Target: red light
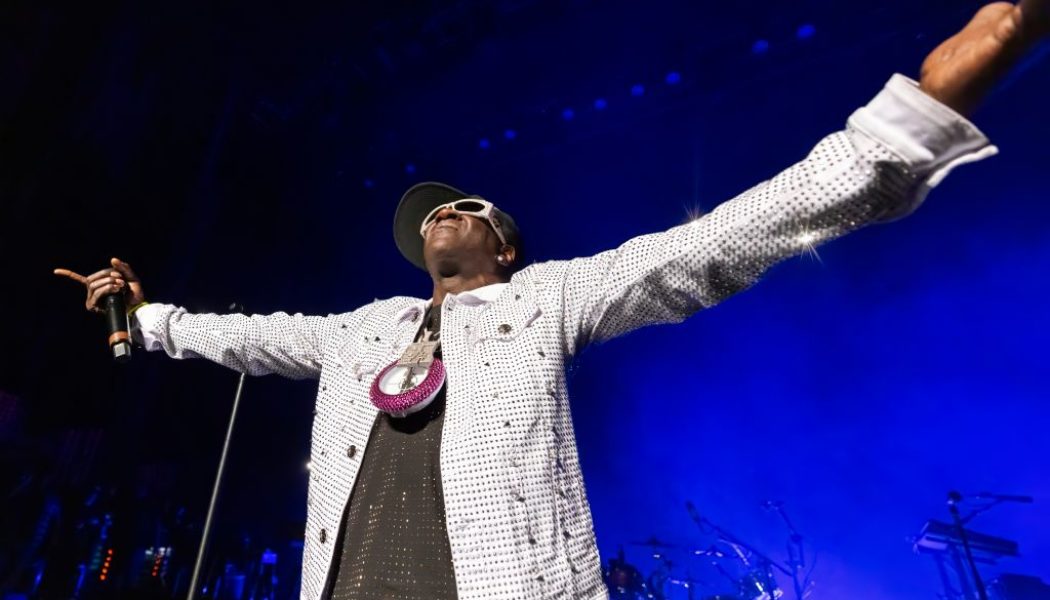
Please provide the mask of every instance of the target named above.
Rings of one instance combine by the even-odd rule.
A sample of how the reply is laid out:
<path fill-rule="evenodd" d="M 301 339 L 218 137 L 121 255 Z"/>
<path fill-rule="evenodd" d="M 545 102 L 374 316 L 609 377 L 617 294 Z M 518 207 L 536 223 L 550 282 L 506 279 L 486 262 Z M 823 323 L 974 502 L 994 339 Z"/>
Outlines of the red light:
<path fill-rule="evenodd" d="M 100 575 L 99 579 L 102 581 L 105 581 L 106 579 L 106 575 L 102 574 L 104 575 Z"/>
<path fill-rule="evenodd" d="M 111 548 L 107 550 L 107 554 L 110 555 L 114 554 L 113 553 L 113 549 Z"/>

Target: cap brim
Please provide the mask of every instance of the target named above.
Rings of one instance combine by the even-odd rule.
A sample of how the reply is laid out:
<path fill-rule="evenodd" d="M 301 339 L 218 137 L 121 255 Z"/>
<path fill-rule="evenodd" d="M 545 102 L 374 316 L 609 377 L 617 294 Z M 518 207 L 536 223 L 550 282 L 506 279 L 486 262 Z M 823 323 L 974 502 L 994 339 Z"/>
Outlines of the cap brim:
<path fill-rule="evenodd" d="M 410 262 L 421 269 L 426 270 L 423 252 L 423 237 L 419 234 L 422 221 L 435 207 L 470 196 L 451 186 L 437 182 L 423 182 L 410 187 L 402 197 L 395 212 L 393 230 L 396 245 L 403 256 Z"/>

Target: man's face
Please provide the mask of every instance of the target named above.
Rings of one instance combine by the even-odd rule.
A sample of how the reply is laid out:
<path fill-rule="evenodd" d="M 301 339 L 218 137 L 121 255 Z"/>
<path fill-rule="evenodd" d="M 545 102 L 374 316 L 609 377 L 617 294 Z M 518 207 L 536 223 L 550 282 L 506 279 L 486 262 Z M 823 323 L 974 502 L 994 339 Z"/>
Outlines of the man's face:
<path fill-rule="evenodd" d="M 456 273 L 495 270 L 495 257 L 500 249 L 500 240 L 489 224 L 484 219 L 462 214 L 447 207 L 437 213 L 433 224 L 428 227 L 424 240 L 424 259 L 430 272 L 446 276 Z"/>

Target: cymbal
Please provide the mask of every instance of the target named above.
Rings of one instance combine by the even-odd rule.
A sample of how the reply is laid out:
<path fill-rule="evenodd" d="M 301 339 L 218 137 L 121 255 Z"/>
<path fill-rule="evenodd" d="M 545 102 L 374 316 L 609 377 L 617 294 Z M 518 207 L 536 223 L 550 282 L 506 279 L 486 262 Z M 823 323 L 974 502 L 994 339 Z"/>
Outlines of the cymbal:
<path fill-rule="evenodd" d="M 648 540 L 642 541 L 630 541 L 630 545 L 645 546 L 652 548 L 662 548 L 669 549 L 678 547 L 677 545 L 671 544 L 660 540 L 654 537 L 650 537 Z"/>
<path fill-rule="evenodd" d="M 692 555 L 697 556 L 704 556 L 720 558 L 726 557 L 728 555 L 725 552 L 712 545 L 706 549 L 693 549 L 691 552 Z"/>
<path fill-rule="evenodd" d="M 673 585 L 684 586 L 686 587 L 691 586 L 710 586 L 710 581 L 701 579 L 691 578 L 672 578 L 667 578 L 667 582 Z"/>

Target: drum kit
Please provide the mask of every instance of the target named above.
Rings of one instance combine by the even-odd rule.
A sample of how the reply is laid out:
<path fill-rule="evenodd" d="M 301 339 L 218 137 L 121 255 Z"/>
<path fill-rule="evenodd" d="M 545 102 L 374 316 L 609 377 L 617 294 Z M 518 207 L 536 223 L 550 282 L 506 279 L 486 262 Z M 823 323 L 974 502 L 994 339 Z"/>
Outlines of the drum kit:
<path fill-rule="evenodd" d="M 802 538 L 788 518 L 781 502 L 765 502 L 765 507 L 776 512 L 788 529 L 787 558 L 784 562 L 775 561 L 731 533 L 698 514 L 692 503 L 685 503 L 690 516 L 706 539 L 714 540 L 704 549 L 683 544 L 675 544 L 653 537 L 643 540 L 630 541 L 629 545 L 644 548 L 650 557 L 647 572 L 627 562 L 622 545 L 616 556 L 610 559 L 603 572 L 611 600 L 776 600 L 784 596 L 785 592 L 778 583 L 777 576 L 789 581 L 795 600 L 807 598 L 813 588 L 806 569 Z"/>

